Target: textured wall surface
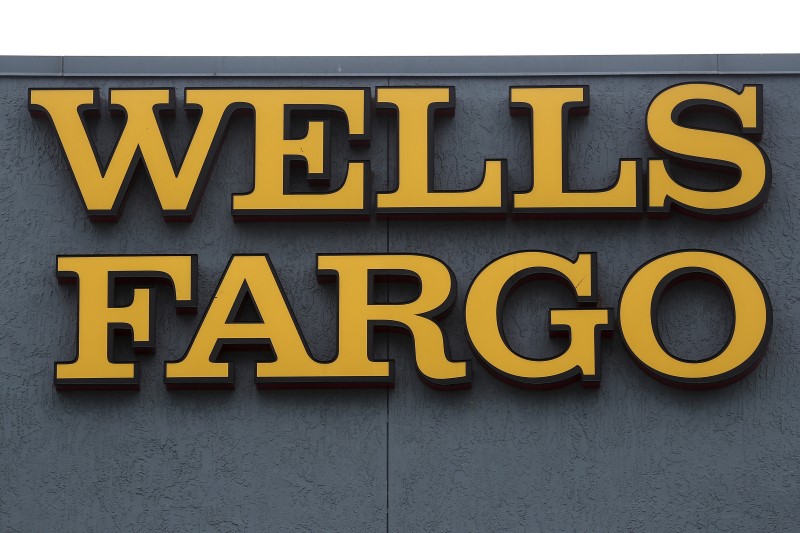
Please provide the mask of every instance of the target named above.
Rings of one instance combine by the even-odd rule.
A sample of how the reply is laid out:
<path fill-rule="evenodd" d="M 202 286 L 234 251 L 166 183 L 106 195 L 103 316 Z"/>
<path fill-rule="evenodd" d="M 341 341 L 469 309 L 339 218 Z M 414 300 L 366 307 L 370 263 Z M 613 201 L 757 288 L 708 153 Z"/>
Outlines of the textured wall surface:
<path fill-rule="evenodd" d="M 0 78 L 0 414 L 0 529 L 7 531 L 227 531 L 251 530 L 350 531 L 696 531 L 790 531 L 800 520 L 800 371 L 798 206 L 800 198 L 800 75 L 718 76 L 665 76 L 389 78 Z M 414 220 L 233 222 L 229 195 L 251 189 L 253 161 L 252 117 L 233 121 L 193 223 L 165 223 L 144 172 L 137 170 L 122 217 L 115 224 L 88 221 L 51 124 L 27 113 L 29 87 L 99 87 L 104 101 L 109 87 L 175 86 L 180 110 L 165 126 L 176 154 L 184 151 L 194 124 L 181 110 L 183 87 L 455 85 L 456 116 L 437 120 L 435 166 L 436 188 L 468 188 L 478 183 L 485 159 L 507 158 L 511 190 L 529 189 L 531 161 L 528 120 L 508 114 L 509 85 L 588 84 L 591 89 L 591 114 L 571 120 L 568 161 L 572 188 L 597 189 L 614 182 L 618 158 L 657 157 L 645 139 L 645 111 L 652 97 L 671 84 L 695 80 L 715 81 L 740 89 L 745 82 L 764 84 L 764 133 L 761 143 L 773 166 L 773 186 L 765 207 L 749 217 L 732 221 L 706 221 L 675 214 L 666 219 L 592 220 Z M 774 306 L 774 325 L 769 349 L 761 365 L 745 379 L 723 389 L 696 392 L 673 389 L 648 378 L 627 356 L 618 334 L 603 341 L 600 389 L 521 390 L 497 380 L 475 361 L 464 336 L 463 300 L 471 279 L 492 259 L 515 250 L 542 249 L 573 257 L 579 252 L 597 252 L 600 304 L 616 308 L 620 289 L 636 268 L 656 255 L 682 248 L 705 248 L 729 255 L 747 265 L 764 283 Z M 455 358 L 474 360 L 472 389 L 448 392 L 429 389 L 416 375 L 411 343 L 401 335 L 379 334 L 375 357 L 395 359 L 395 390 L 257 390 L 253 384 L 255 354 L 233 354 L 237 385 L 234 391 L 166 391 L 162 363 L 183 355 L 231 253 L 269 253 L 312 352 L 322 359 L 335 354 L 336 290 L 315 280 L 315 253 L 388 252 L 428 253 L 446 262 L 457 275 L 458 303 L 444 323 Z M 56 284 L 56 255 L 124 253 L 199 254 L 199 315 L 176 315 L 170 291 L 158 292 L 156 354 L 135 357 L 130 347 L 119 343 L 116 356 L 141 362 L 140 392 L 57 392 L 53 386 L 53 363 L 75 357 L 77 297 L 75 286 Z M 733 320 L 721 288 L 695 280 L 672 289 L 661 304 L 659 326 L 668 348 L 689 358 L 714 354 L 724 343 Z M 533 358 L 551 357 L 564 348 L 563 340 L 547 338 L 547 308 L 574 305 L 566 288 L 537 280 L 522 287 L 509 301 L 503 323 L 512 348 Z M 396 181 L 394 119 L 377 115 L 369 149 L 347 148 L 341 122 L 334 123 L 334 177 L 342 178 L 346 158 L 371 159 L 374 190 L 387 190 Z M 108 157 L 123 123 L 104 112 L 88 124 L 102 157 Z M 687 170 L 681 177 L 691 184 L 720 185 L 716 175 Z M 403 288 L 386 285 L 390 299 L 402 296 Z"/>

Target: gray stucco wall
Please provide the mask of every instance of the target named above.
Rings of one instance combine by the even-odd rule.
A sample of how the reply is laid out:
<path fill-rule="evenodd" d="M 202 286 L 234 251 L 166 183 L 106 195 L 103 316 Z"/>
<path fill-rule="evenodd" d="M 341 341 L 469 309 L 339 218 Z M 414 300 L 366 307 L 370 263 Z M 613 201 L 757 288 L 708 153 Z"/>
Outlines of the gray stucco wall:
<path fill-rule="evenodd" d="M 798 242 L 800 74 L 718 74 L 719 65 L 697 73 L 637 75 L 514 76 L 214 77 L 65 77 L 64 73 L 0 77 L 0 389 L 0 529 L 7 531 L 234 531 L 242 530 L 479 531 L 789 531 L 800 521 L 800 391 Z M 53 362 L 74 358 L 77 303 L 76 287 L 56 284 L 55 263 L 57 254 L 192 253 L 199 254 L 199 307 L 204 310 L 231 253 L 269 253 L 312 352 L 324 358 L 335 354 L 336 291 L 315 281 L 315 253 L 404 252 L 430 254 L 449 264 L 458 279 L 458 303 L 444 324 L 455 357 L 473 359 L 465 338 L 462 307 L 468 283 L 488 261 L 515 250 L 542 249 L 573 257 L 579 252 L 597 251 L 600 303 L 615 308 L 621 287 L 635 269 L 657 255 L 680 248 L 706 248 L 732 256 L 749 267 L 764 283 L 773 303 L 774 325 L 768 353 L 756 371 L 739 383 L 718 390 L 693 392 L 666 387 L 642 373 L 625 352 L 618 334 L 603 342 L 600 389 L 520 390 L 497 380 L 475 361 L 471 390 L 445 392 L 428 389 L 416 375 L 408 339 L 381 333 L 376 344 L 378 356 L 396 360 L 395 390 L 257 390 L 253 384 L 255 354 L 234 354 L 237 388 L 233 391 L 168 391 L 163 384 L 163 361 L 180 358 L 202 316 L 176 315 L 169 290 L 158 293 L 156 355 L 140 356 L 140 392 L 57 392 L 53 387 Z M 233 121 L 193 223 L 165 223 L 144 173 L 137 171 L 123 214 L 117 223 L 92 223 L 86 217 L 51 124 L 27 113 L 29 87 L 99 87 L 105 100 L 108 87 L 175 86 L 180 112 L 166 124 L 177 154 L 186 146 L 193 124 L 180 109 L 183 87 L 455 85 L 456 116 L 437 121 L 435 169 L 437 188 L 467 188 L 478 182 L 485 158 L 507 158 L 511 190 L 524 190 L 531 177 L 528 121 L 508 114 L 509 85 L 588 84 L 591 88 L 591 114 L 573 119 L 569 138 L 571 183 L 577 188 L 601 188 L 613 182 L 618 158 L 657 157 L 646 141 L 645 111 L 652 97 L 671 84 L 695 80 L 715 81 L 740 89 L 743 83 L 764 84 L 764 133 L 761 143 L 773 166 L 773 185 L 767 205 L 751 216 L 733 221 L 703 221 L 675 213 L 668 219 L 602 220 L 370 220 L 366 222 L 233 222 L 229 195 L 249 190 L 252 173 L 252 118 Z M 722 346 L 733 319 L 720 288 L 697 280 L 677 286 L 663 302 L 659 326 L 669 348 L 689 356 L 709 355 Z M 533 281 L 512 296 L 504 319 L 511 346 L 535 358 L 556 355 L 565 344 L 547 337 L 547 308 L 574 304 L 565 288 Z M 376 191 L 390 187 L 396 177 L 393 120 L 374 115 L 371 147 L 357 155 L 371 160 Z M 122 125 L 105 113 L 90 126 L 106 158 Z M 340 123 L 334 134 L 334 176 L 343 176 L 343 161 L 354 154 L 343 142 Z M 714 184 L 716 177 L 689 172 L 687 179 Z M 134 357 L 124 343 L 118 350 L 120 357 Z M 396 297 L 403 288 L 386 286 Z"/>

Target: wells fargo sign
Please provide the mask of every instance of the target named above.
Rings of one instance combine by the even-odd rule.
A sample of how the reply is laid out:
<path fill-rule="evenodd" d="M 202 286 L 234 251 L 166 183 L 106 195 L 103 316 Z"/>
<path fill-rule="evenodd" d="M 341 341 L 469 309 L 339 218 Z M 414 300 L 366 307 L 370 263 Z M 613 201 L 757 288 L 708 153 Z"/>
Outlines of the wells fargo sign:
<path fill-rule="evenodd" d="M 185 111 L 199 114 L 196 130 L 179 164 L 172 155 L 159 122 L 160 114 L 176 107 L 172 89 L 110 90 L 109 108 L 124 113 L 127 120 L 108 164 L 101 163 L 85 127 L 85 114 L 100 107 L 97 89 L 30 89 L 30 113 L 51 118 L 89 218 L 115 221 L 120 215 L 135 167 L 143 161 L 166 221 L 191 219 L 203 195 L 208 175 L 234 111 L 254 112 L 254 171 L 252 191 L 232 194 L 231 213 L 236 219 L 309 218 L 419 217 L 468 216 L 478 217 L 535 216 L 559 217 L 668 215 L 673 208 L 702 217 L 724 219 L 748 215 L 760 207 L 768 195 L 771 178 L 769 159 L 757 144 L 762 128 L 762 86 L 745 84 L 740 90 L 711 83 L 684 83 L 667 88 L 654 97 L 645 116 L 649 140 L 665 157 L 657 159 L 620 158 L 615 185 L 602 191 L 572 191 L 566 171 L 568 115 L 589 110 L 588 86 L 510 87 L 508 101 L 510 112 L 530 119 L 533 181 L 528 191 L 508 192 L 505 160 L 486 159 L 481 184 L 472 190 L 432 190 L 435 115 L 455 112 L 454 87 L 378 87 L 374 95 L 366 88 L 322 89 L 201 88 L 185 90 Z M 760 361 L 771 332 L 771 304 L 759 279 L 737 260 L 709 250 L 678 250 L 652 259 L 631 275 L 615 309 L 597 307 L 597 256 L 590 250 L 570 258 L 546 251 L 522 250 L 494 259 L 472 281 L 463 304 L 468 338 L 477 356 L 500 377 L 524 386 L 553 386 L 579 380 L 585 385 L 598 385 L 598 353 L 602 333 L 618 331 L 633 359 L 646 371 L 665 383 L 682 387 L 720 386 L 742 378 Z M 258 386 L 387 385 L 394 381 L 391 362 L 372 359 L 372 331 L 377 326 L 399 327 L 412 335 L 418 373 L 434 387 L 468 387 L 471 377 L 469 361 L 451 359 L 438 319 L 455 304 L 455 278 L 448 266 L 434 257 L 412 254 L 323 254 L 315 258 L 319 280 L 335 280 L 339 292 L 338 353 L 331 362 L 319 362 L 308 349 L 268 255 L 233 255 L 185 353 L 166 362 L 164 372 L 167 387 L 233 387 L 232 365 L 217 358 L 223 349 L 244 346 L 271 349 L 276 360 L 255 364 Z M 136 349 L 154 347 L 153 280 L 172 286 L 178 311 L 197 310 L 197 255 L 58 256 L 57 279 L 77 283 L 79 307 L 76 359 L 54 364 L 57 388 L 138 388 L 138 363 L 111 361 L 113 332 L 128 329 Z M 701 361 L 688 361 L 666 351 L 654 324 L 658 300 L 669 286 L 693 275 L 714 280 L 727 290 L 735 318 L 729 339 L 720 353 Z M 551 330 L 569 334 L 569 347 L 557 357 L 538 361 L 515 354 L 504 338 L 501 317 L 507 295 L 522 282 L 535 276 L 558 279 L 573 290 L 576 307 L 550 310 Z M 300 160 L 311 178 L 329 185 L 331 164 L 330 113 L 345 117 L 351 144 L 369 144 L 373 108 L 396 114 L 397 189 L 372 193 L 369 189 L 370 161 L 349 161 L 342 187 L 302 193 L 288 191 L 289 166 Z M 694 163 L 737 175 L 736 184 L 721 190 L 697 190 L 679 183 L 670 172 L 673 162 Z M 419 293 L 412 301 L 377 303 L 372 286 L 381 275 L 414 280 Z M 723 113 L 735 119 L 741 131 L 735 133 L 685 126 L 680 115 L 692 109 Z M 123 281 L 136 286 L 129 306 L 114 305 L 114 290 Z M 246 322 L 235 319 L 245 299 L 257 308 L 259 320 Z M 302 137 L 289 134 L 294 112 L 306 115 L 307 131 Z"/>

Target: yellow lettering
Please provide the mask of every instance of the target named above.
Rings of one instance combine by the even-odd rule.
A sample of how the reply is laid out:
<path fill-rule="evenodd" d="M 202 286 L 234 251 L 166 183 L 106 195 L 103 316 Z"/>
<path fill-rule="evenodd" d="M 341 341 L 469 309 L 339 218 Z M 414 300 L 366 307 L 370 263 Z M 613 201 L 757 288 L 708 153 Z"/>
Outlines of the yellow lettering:
<path fill-rule="evenodd" d="M 505 300 L 512 289 L 527 279 L 543 276 L 555 276 L 567 282 L 574 291 L 579 303 L 596 305 L 595 274 L 595 254 L 583 253 L 573 262 L 555 254 L 538 251 L 523 251 L 503 256 L 486 266 L 474 280 L 467 294 L 465 313 L 468 336 L 475 351 L 496 373 L 515 384 L 534 387 L 549 387 L 563 385 L 580 378 L 585 387 L 599 384 L 597 365 L 600 332 L 610 330 L 611 318 L 609 309 L 552 309 L 550 313 L 551 331 L 569 331 L 571 341 L 567 350 L 556 358 L 535 360 L 526 358 L 512 351 L 505 340 L 501 324 L 501 315 Z"/>
<path fill-rule="evenodd" d="M 362 362 L 370 357 L 372 328 L 376 326 L 401 327 L 413 337 L 417 369 L 428 384 L 438 388 L 468 385 L 470 379 L 468 361 L 450 361 L 447 352 L 444 334 L 434 320 L 446 313 L 454 302 L 454 276 L 447 266 L 435 258 L 420 255 L 378 254 L 374 255 L 318 255 L 318 273 L 322 276 L 335 276 L 339 287 L 339 357 Z M 372 290 L 375 277 L 380 276 L 409 276 L 417 279 L 420 289 L 419 296 L 411 302 L 387 304 L 374 304 Z M 373 363 L 388 369 L 389 362 Z"/>
<path fill-rule="evenodd" d="M 742 378 L 758 363 L 768 341 L 771 328 L 771 307 L 764 287 L 746 267 L 726 256 L 708 251 L 688 250 L 669 253 L 647 263 L 633 274 L 623 290 L 619 306 L 619 326 L 625 343 L 632 357 L 657 379 L 674 386 L 699 388 L 725 385 Z M 672 284 L 692 275 L 707 276 L 721 283 L 728 291 L 735 314 L 733 330 L 727 343 L 720 353 L 702 361 L 686 361 L 668 353 L 659 339 L 655 314 L 660 297 Z"/>
<path fill-rule="evenodd" d="M 672 203 L 688 212 L 706 216 L 722 216 L 745 215 L 759 208 L 766 199 L 771 181 L 771 171 L 767 155 L 753 142 L 743 137 L 722 132 L 685 127 L 678 124 L 682 112 L 695 106 L 734 114 L 740 122 L 743 134 L 760 134 L 762 130 L 762 89 L 760 85 L 745 85 L 741 92 L 714 83 L 687 83 L 673 86 L 659 93 L 650 104 L 647 114 L 647 129 L 651 142 L 672 158 L 690 164 L 712 165 L 718 168 L 728 169 L 739 174 L 738 182 L 732 187 L 722 190 L 697 190 L 679 184 L 673 178 L 666 160 L 654 159 L 648 160 L 648 212 L 668 213 Z"/>
<path fill-rule="evenodd" d="M 197 269 L 197 256 L 59 256 L 57 260 L 57 273 L 60 282 L 78 282 L 78 321 L 77 356 L 72 362 L 56 362 L 55 367 L 55 386 L 60 389 L 85 388 L 139 388 L 138 363 L 115 363 L 110 361 L 114 330 L 130 330 L 135 349 L 150 349 L 154 347 L 153 336 L 154 316 L 151 309 L 153 302 L 151 288 L 134 288 L 131 304 L 119 307 L 112 304 L 115 286 L 118 280 L 164 280 L 174 286 L 178 308 L 192 310 L 196 307 L 196 284 L 193 279 Z"/>
<path fill-rule="evenodd" d="M 188 219 L 192 217 L 203 189 L 202 184 L 207 178 L 219 138 L 219 127 L 228 102 L 190 102 L 192 91 L 187 91 L 187 104 L 199 105 L 203 111 L 195 133 L 177 172 L 156 116 L 158 111 L 174 108 L 174 95 L 172 89 L 111 89 L 109 99 L 111 108 L 122 110 L 126 117 L 125 126 L 107 165 L 101 170 L 101 163 L 87 134 L 83 120 L 84 111 L 99 108 L 99 92 L 91 89 L 32 89 L 29 96 L 30 112 L 44 112 L 51 118 L 64 151 L 88 214 L 94 219 L 115 219 L 119 216 L 130 181 L 140 159 L 144 162 L 157 195 L 164 217 L 168 219 Z"/>
<path fill-rule="evenodd" d="M 398 185 L 395 191 L 377 194 L 377 213 L 445 213 L 455 211 L 461 213 L 505 213 L 506 181 L 506 166 L 504 160 L 486 160 L 483 179 L 479 187 L 464 191 L 433 191 L 433 134 L 435 113 L 455 110 L 455 90 L 451 87 L 380 87 L 375 91 L 379 108 L 396 110 L 398 125 Z"/>
<path fill-rule="evenodd" d="M 566 87 L 510 87 L 510 105 L 512 114 L 532 112 L 531 129 L 533 161 L 533 185 L 530 191 L 514 194 L 514 213 L 633 213 L 642 212 L 641 189 L 641 160 L 620 159 L 618 179 L 609 189 L 594 191 L 575 191 L 569 189 L 567 170 L 567 123 L 569 112 L 588 111 L 589 103 L 588 86 Z"/>
<path fill-rule="evenodd" d="M 307 162 L 309 175 L 327 175 L 330 171 L 329 121 L 323 120 L 308 121 L 308 134 L 300 139 L 287 139 L 288 124 L 291 111 L 301 109 L 328 110 L 332 109 L 343 112 L 347 119 L 351 143 L 366 143 L 369 139 L 369 112 L 370 98 L 369 89 L 276 89 L 266 90 L 215 91 L 230 99 L 229 92 L 234 92 L 236 99 L 248 102 L 255 110 L 255 180 L 253 189 L 250 193 L 233 195 L 233 215 L 239 218 L 259 218 L 278 215 L 329 215 L 368 216 L 369 206 L 366 198 L 368 193 L 369 163 L 365 161 L 348 161 L 347 173 L 342 186 L 334 191 L 322 193 L 291 193 L 288 189 L 288 160 L 301 159 Z"/>

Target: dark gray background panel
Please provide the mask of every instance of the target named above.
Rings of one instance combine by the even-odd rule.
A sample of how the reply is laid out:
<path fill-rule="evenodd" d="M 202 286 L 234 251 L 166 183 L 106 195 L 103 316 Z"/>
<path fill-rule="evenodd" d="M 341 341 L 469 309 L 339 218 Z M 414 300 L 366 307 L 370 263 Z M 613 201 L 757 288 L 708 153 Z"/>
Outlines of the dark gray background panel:
<path fill-rule="evenodd" d="M 44 64 L 17 62 L 16 72 L 41 73 L 0 78 L 0 289 L 4 297 L 0 328 L 0 529 L 11 531 L 259 531 L 263 530 L 400 531 L 791 531 L 800 518 L 797 502 L 800 455 L 798 292 L 800 267 L 797 257 L 799 77 L 763 74 L 787 59 L 772 55 L 745 73 L 718 75 L 724 55 L 674 58 L 699 70 L 678 75 L 576 76 L 491 76 L 334 78 L 313 57 L 298 60 L 317 69 L 319 77 L 213 77 L 206 74 L 225 68 L 248 70 L 231 58 L 212 58 L 184 65 L 199 77 L 169 77 L 170 62 L 161 71 L 112 77 L 101 59 L 73 58 L 75 77 L 46 76 Z M 456 116 L 437 120 L 434 163 L 436 188 L 465 188 L 478 183 L 485 159 L 507 158 L 512 190 L 530 187 L 530 140 L 527 119 L 508 114 L 509 85 L 589 84 L 591 113 L 571 119 L 569 171 L 574 188 L 600 188 L 613 183 L 619 158 L 656 157 L 645 136 L 645 110 L 653 96 L 671 84 L 694 80 L 715 81 L 740 89 L 745 82 L 764 84 L 764 133 L 760 144 L 770 158 L 774 178 L 769 200 L 759 212 L 737 221 L 707 221 L 676 214 L 666 219 L 590 220 L 414 220 L 233 222 L 229 194 L 249 190 L 252 171 L 252 118 L 237 118 L 230 128 L 193 223 L 164 223 L 145 175 L 138 171 L 119 223 L 92 223 L 86 217 L 51 125 L 26 111 L 29 87 L 99 87 L 104 99 L 109 87 L 175 86 L 180 110 L 166 126 L 178 154 L 188 141 L 193 124 L 180 109 L 184 86 L 306 86 L 455 85 Z M 597 252 L 600 305 L 616 308 L 621 287 L 637 267 L 661 253 L 692 246 L 726 253 L 748 266 L 763 281 L 774 306 L 774 327 L 768 352 L 756 371 L 739 383 L 714 391 L 685 391 L 666 387 L 643 374 L 627 355 L 618 336 L 602 341 L 600 389 L 523 390 L 499 381 L 479 363 L 466 342 L 462 304 L 471 279 L 493 258 L 522 249 L 543 249 L 573 258 L 578 252 Z M 457 306 L 444 322 L 453 357 L 473 361 L 472 389 L 436 392 L 416 376 L 410 340 L 392 333 L 377 336 L 376 358 L 394 358 L 397 380 L 395 390 L 257 390 L 253 384 L 254 354 L 235 354 L 237 388 L 233 391 L 166 391 L 161 365 L 182 355 L 232 253 L 269 253 L 312 352 L 323 358 L 335 354 L 336 291 L 315 281 L 316 253 L 386 253 L 428 253 L 446 262 L 457 276 Z M 52 363 L 75 355 L 76 287 L 58 285 L 54 273 L 57 254 L 198 253 L 200 314 L 176 316 L 170 291 L 158 290 L 156 354 L 136 357 L 142 372 L 140 392 L 55 392 Z M 670 349 L 694 358 L 713 353 L 725 339 L 733 319 L 720 289 L 700 281 L 678 285 L 660 307 L 659 327 Z M 568 290 L 546 282 L 531 282 L 512 295 L 503 323 L 512 347 L 532 357 L 554 356 L 565 344 L 547 337 L 547 308 L 573 304 Z M 374 189 L 384 191 L 396 181 L 395 119 L 374 114 L 371 147 L 357 154 L 372 161 Z M 106 157 L 122 125 L 104 112 L 90 127 Z M 334 175 L 342 175 L 345 160 L 356 153 L 334 136 Z M 687 171 L 684 180 L 719 186 L 718 175 Z M 616 68 L 636 74 L 639 59 L 612 58 Z M 503 62 L 465 62 L 474 69 L 504 71 Z M 383 286 L 390 298 L 403 298 L 409 290 L 396 284 Z M 407 60 L 408 73 L 424 63 L 423 58 Z M 360 59 L 351 64 L 367 72 L 373 64 Z M 119 357 L 134 357 L 123 342 Z M 274 57 L 247 61 L 275 65 Z"/>

